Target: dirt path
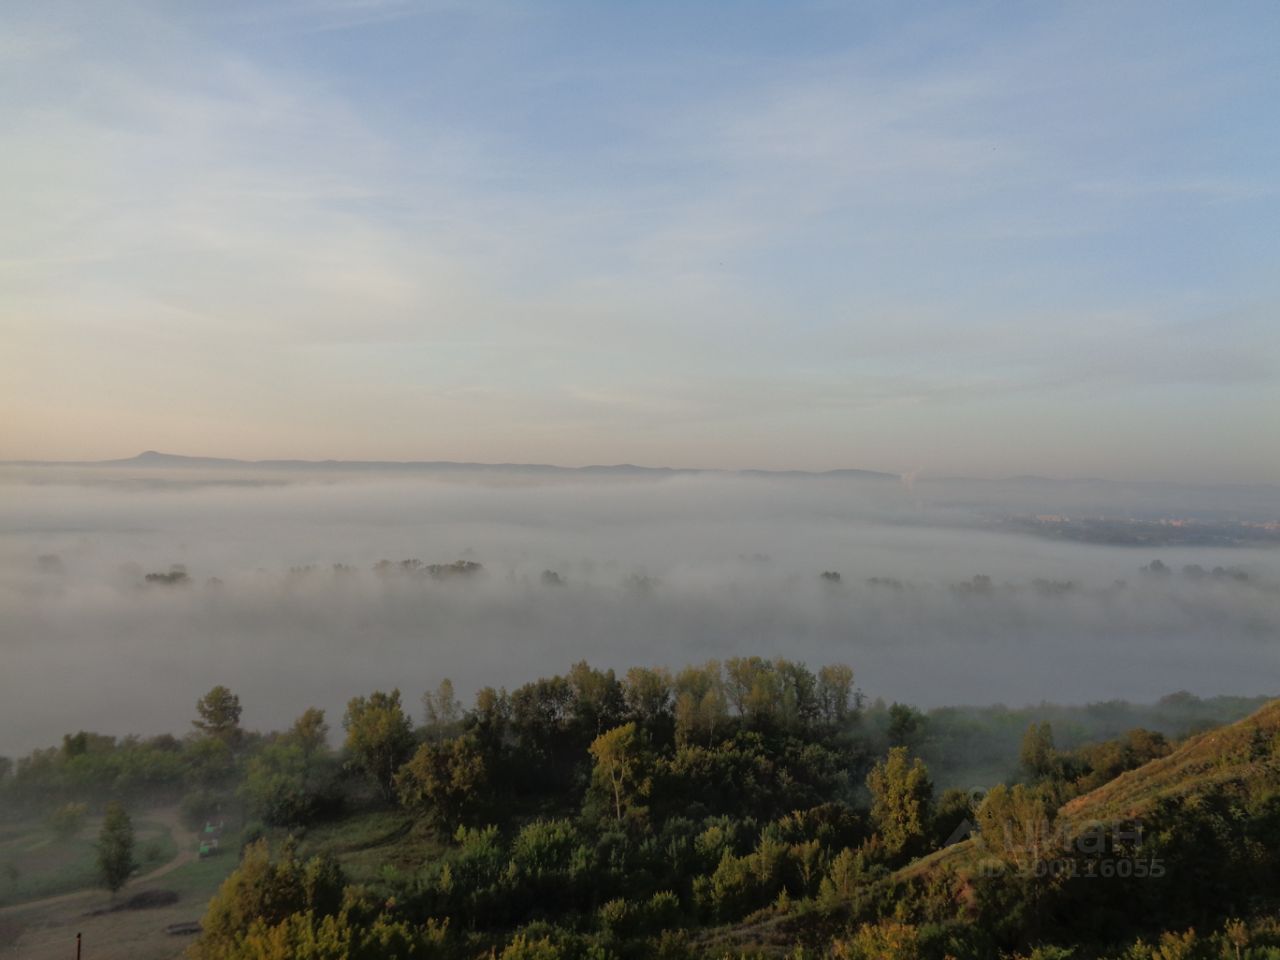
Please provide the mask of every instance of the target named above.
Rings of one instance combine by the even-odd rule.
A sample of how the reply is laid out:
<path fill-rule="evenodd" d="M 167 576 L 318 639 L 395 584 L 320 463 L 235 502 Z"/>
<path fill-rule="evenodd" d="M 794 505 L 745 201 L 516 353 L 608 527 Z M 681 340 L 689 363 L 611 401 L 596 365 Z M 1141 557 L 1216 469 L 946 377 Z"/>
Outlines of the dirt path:
<path fill-rule="evenodd" d="M 147 811 L 146 818 L 161 823 L 169 828 L 177 846 L 178 853 L 172 860 L 145 874 L 131 878 L 123 890 L 128 890 L 159 878 L 196 859 L 197 834 L 188 830 L 180 823 L 176 808 Z M 0 917 L 73 902 L 102 894 L 101 890 L 90 888 L 0 907 Z"/>

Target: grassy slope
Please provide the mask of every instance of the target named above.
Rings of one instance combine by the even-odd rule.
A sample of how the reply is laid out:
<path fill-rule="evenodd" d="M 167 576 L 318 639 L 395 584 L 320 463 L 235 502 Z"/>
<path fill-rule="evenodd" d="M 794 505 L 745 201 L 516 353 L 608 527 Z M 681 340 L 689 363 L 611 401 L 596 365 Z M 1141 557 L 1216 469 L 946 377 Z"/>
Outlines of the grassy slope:
<path fill-rule="evenodd" d="M 441 856 L 446 848 L 431 829 L 400 810 L 386 810 L 361 814 L 342 820 L 317 825 L 304 832 L 297 847 L 299 855 L 305 857 L 327 852 L 337 858 L 349 880 L 379 889 L 382 882 L 413 874 L 424 864 Z"/>
<path fill-rule="evenodd" d="M 1253 760 L 1255 743 L 1260 740 L 1270 745 L 1280 734 L 1280 700 L 1274 700 L 1240 721 L 1192 737 L 1167 756 L 1150 762 L 1068 802 L 1059 812 L 1059 818 L 1077 824 L 1139 816 L 1162 799 L 1178 795 L 1193 796 L 1204 794 L 1214 787 L 1233 783 L 1246 788 L 1264 773 L 1266 761 Z M 976 840 L 967 840 L 916 861 L 898 872 L 899 879 L 930 873 L 944 867 L 953 868 L 963 874 L 978 863 L 980 852 Z"/>
<path fill-rule="evenodd" d="M 42 821 L 10 826 L 0 838 L 0 907 L 96 886 L 99 881 L 96 854 L 96 836 L 102 820 L 94 817 L 75 836 L 65 839 L 55 838 Z M 162 823 L 143 819 L 135 824 L 135 857 L 142 873 L 173 859 L 178 850 L 170 829 Z"/>
<path fill-rule="evenodd" d="M 133 880 L 115 901 L 104 891 L 92 889 L 70 901 L 30 905 L 0 918 L 0 950 L 11 945 L 14 955 L 33 960 L 61 960 L 74 954 L 75 933 L 83 933 L 86 957 L 96 957 L 102 960 L 179 960 L 192 938 L 166 934 L 167 926 L 200 920 L 208 901 L 238 861 L 231 848 L 205 860 L 193 860 L 162 876 L 149 881 Z M 126 899 L 150 891 L 166 891 L 178 894 L 177 902 L 157 908 L 103 912 Z"/>
<path fill-rule="evenodd" d="M 1177 795 L 1194 796 L 1204 794 L 1214 787 L 1234 784 L 1246 789 L 1277 763 L 1274 744 L 1280 736 L 1280 700 L 1274 700 L 1242 720 L 1193 737 L 1164 758 L 1157 759 L 1065 804 L 1058 816 L 1076 824 L 1138 816 L 1164 798 Z M 751 946 L 764 952 L 779 951 L 795 941 L 791 931 L 804 924 L 804 917 L 782 914 L 724 927 L 709 934 L 706 941 L 738 949 Z M 984 857 L 977 841 L 970 839 L 936 852 L 899 870 L 893 879 L 904 880 L 953 868 L 961 878 L 969 877 Z M 1254 759 L 1258 742 L 1269 745 L 1269 759 Z"/>
<path fill-rule="evenodd" d="M 1153 761 L 1069 802 L 1062 808 L 1060 815 L 1073 822 L 1114 819 L 1139 815 L 1162 799 L 1179 795 L 1192 796 L 1204 793 L 1213 787 L 1236 784 L 1246 788 L 1263 775 L 1272 759 L 1256 759 L 1257 745 L 1262 743 L 1266 757 L 1274 757 L 1271 746 L 1280 735 L 1280 700 L 1276 700 L 1241 721 L 1194 737 L 1168 756 Z"/>

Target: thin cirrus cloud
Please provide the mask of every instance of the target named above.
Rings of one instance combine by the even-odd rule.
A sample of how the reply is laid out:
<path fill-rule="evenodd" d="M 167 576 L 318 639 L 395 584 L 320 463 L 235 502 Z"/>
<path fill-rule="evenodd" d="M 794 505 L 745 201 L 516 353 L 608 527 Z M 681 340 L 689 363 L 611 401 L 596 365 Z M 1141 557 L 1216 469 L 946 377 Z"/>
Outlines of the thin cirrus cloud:
<path fill-rule="evenodd" d="M 651 459 L 676 465 L 917 469 L 941 472 L 1046 472 L 1065 466 L 1103 475 L 1256 481 L 1280 474 L 1280 452 L 1226 450 L 1215 436 L 1184 431 L 1177 451 L 1161 445 L 1186 414 L 1257 430 L 1278 397 L 1274 220 L 1278 142 L 1252 112 L 1278 92 L 1263 55 L 1275 12 L 1260 6 L 1215 13 L 1183 8 L 1151 25 L 1132 12 L 1091 5 L 993 19 L 951 11 L 748 7 L 730 22 L 711 5 L 637 11 L 612 7 L 337 2 L 234 5 L 200 13 L 142 1 L 110 10 L 46 3 L 16 8 L 0 50 L 4 219 L 0 223 L 0 340 L 6 349 L 4 456 L 113 456 L 157 446 L 214 454 L 585 461 Z"/>

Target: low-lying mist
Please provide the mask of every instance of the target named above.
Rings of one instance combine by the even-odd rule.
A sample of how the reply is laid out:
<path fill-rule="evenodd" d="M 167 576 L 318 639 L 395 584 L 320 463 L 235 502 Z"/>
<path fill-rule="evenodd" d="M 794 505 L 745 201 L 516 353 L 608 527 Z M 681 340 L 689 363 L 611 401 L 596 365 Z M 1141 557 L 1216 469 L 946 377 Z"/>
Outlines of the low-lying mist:
<path fill-rule="evenodd" d="M 481 685 L 514 685 L 585 659 L 598 666 L 672 665 L 750 653 L 852 665 L 865 693 L 919 704 L 1153 699 L 1178 688 L 1198 693 L 1268 694 L 1280 688 L 1280 570 L 1274 550 L 1229 547 L 1127 548 L 1064 543 L 984 529 L 973 510 L 942 506 L 893 481 L 731 476 L 572 479 L 358 476 L 60 474 L 7 472 L 0 488 L 0 754 L 18 754 L 80 728 L 110 733 L 182 731 L 199 695 L 220 682 L 241 695 L 248 727 L 279 728 L 311 704 L 327 709 L 335 725 L 349 696 L 397 685 L 410 701 L 448 675 L 463 695 Z M 459 559 L 481 565 L 470 572 L 429 570 Z"/>

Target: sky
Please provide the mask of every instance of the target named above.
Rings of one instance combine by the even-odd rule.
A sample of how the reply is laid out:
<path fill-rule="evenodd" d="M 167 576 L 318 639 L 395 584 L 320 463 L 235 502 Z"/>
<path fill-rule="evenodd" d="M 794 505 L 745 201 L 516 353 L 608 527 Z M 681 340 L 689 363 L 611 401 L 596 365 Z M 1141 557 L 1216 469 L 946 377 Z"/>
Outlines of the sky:
<path fill-rule="evenodd" d="M 1080 476 L 1245 483 L 1280 481 L 1280 123 L 1280 7 L 1273 3 L 571 3 L 339 0 L 202 3 L 4 1 L 0 19 L 0 460 L 126 457 L 145 449 L 209 456 L 459 460 L 823 469 L 849 467 L 924 474 Z"/>

